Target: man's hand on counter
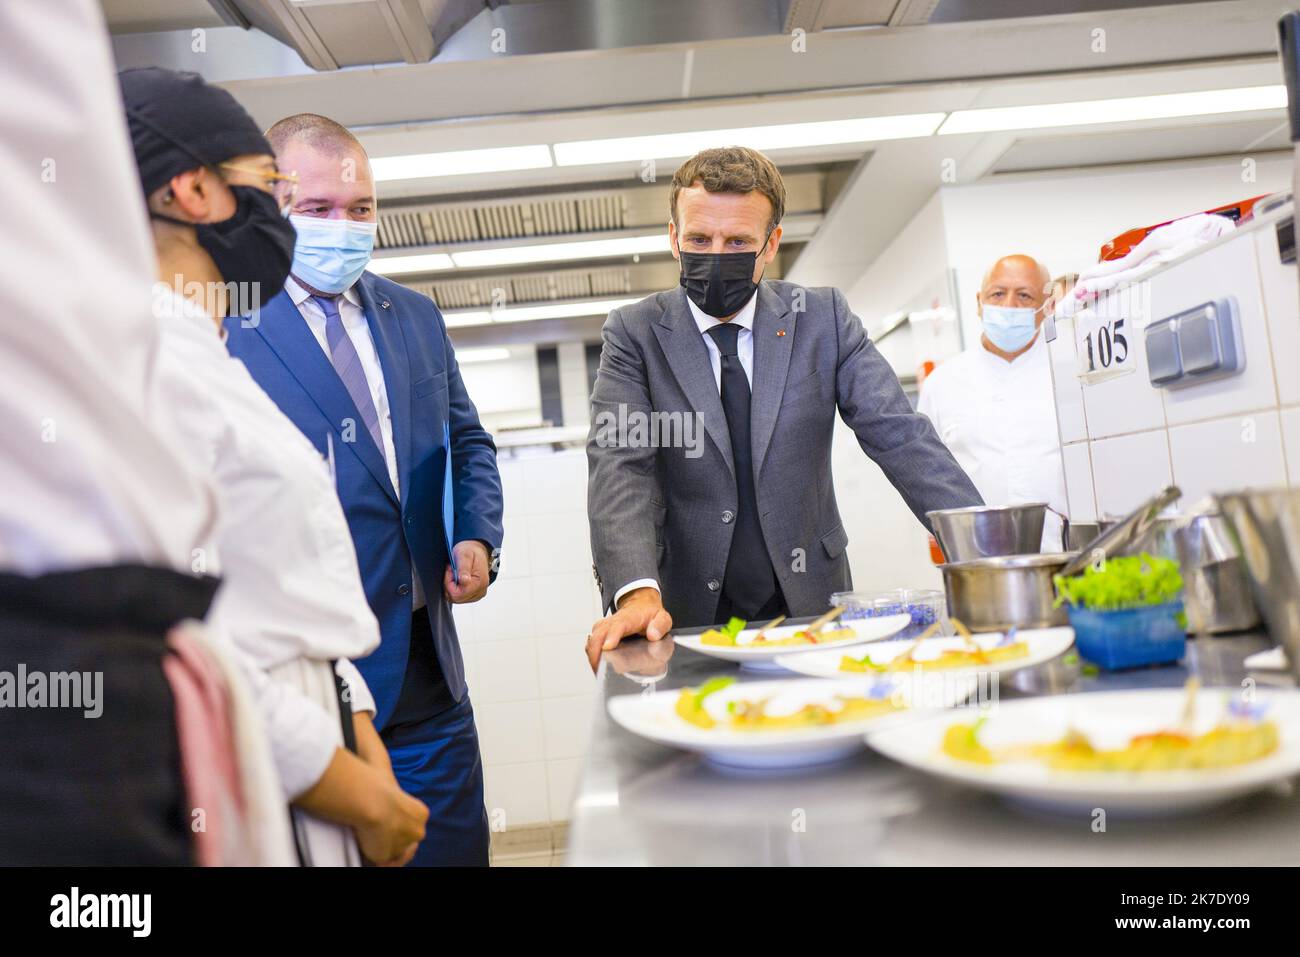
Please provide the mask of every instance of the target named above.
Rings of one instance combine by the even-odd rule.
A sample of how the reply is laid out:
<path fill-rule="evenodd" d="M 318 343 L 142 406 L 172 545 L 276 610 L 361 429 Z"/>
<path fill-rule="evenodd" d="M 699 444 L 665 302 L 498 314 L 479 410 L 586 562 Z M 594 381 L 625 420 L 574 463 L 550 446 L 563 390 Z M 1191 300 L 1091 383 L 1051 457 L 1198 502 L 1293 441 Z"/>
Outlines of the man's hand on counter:
<path fill-rule="evenodd" d="M 647 587 L 633 590 L 622 597 L 615 613 L 596 622 L 588 639 L 586 649 L 593 672 L 597 669 L 602 652 L 616 648 L 624 637 L 644 634 L 649 641 L 658 641 L 668 634 L 672 627 L 672 618 L 663 606 L 661 596 L 657 589 Z"/>

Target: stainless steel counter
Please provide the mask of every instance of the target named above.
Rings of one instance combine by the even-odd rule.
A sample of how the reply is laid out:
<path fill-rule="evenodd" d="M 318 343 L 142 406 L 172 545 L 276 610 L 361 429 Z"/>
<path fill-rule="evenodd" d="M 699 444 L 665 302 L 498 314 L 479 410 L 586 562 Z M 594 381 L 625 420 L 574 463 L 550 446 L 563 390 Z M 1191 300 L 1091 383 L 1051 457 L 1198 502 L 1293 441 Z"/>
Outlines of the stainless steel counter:
<path fill-rule="evenodd" d="M 649 687 L 657 694 L 722 673 L 736 673 L 741 680 L 763 678 L 673 645 L 670 638 L 655 645 L 639 639 L 605 655 L 600 668 L 592 739 L 572 814 L 567 862 L 572 865 L 951 865 L 962 864 L 1100 866 L 1149 865 L 1294 865 L 1300 863 L 1300 805 L 1293 783 L 1192 816 L 1166 820 L 1123 820 L 1110 816 L 1105 833 L 1093 833 L 1091 817 L 1033 816 L 980 792 L 930 779 L 868 751 L 833 766 L 782 774 L 721 771 L 699 757 L 645 741 L 615 725 L 606 714 L 605 699 Z M 1207 686 L 1241 686 L 1244 658 L 1271 645 L 1261 634 L 1220 638 L 1196 637 L 1180 665 L 1087 676 L 1066 657 L 1013 674 L 1001 687 L 1001 697 L 1153 687 L 1181 687 L 1192 672 Z M 1291 678 L 1275 673 L 1251 672 L 1258 685 L 1293 686 Z"/>

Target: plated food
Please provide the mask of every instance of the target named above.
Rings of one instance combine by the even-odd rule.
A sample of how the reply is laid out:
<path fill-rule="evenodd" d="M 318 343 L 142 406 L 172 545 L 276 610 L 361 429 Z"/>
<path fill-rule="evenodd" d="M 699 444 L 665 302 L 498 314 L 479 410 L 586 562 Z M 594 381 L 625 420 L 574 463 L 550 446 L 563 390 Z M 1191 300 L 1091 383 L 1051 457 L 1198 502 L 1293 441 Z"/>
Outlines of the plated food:
<path fill-rule="evenodd" d="M 857 633 L 850 627 L 821 628 L 815 631 L 807 627 L 775 634 L 768 629 L 746 632 L 744 620 L 734 616 L 722 629 L 708 629 L 700 635 L 701 644 L 728 647 L 781 647 L 826 644 L 856 638 Z M 741 642 L 742 636 L 747 636 L 748 640 Z"/>
<path fill-rule="evenodd" d="M 1294 776 L 1300 769 L 1300 692 L 1293 690 L 1259 690 L 1247 701 L 1239 688 L 1184 691 L 1169 689 L 1086 693 L 1000 702 L 996 709 L 974 718 L 947 715 L 868 735 L 868 743 L 887 756 L 927 773 L 1004 795 L 1018 803 L 1057 811 L 1091 813 L 1100 808 L 1115 814 L 1167 814 L 1205 807 Z"/>
<path fill-rule="evenodd" d="M 826 726 L 870 719 L 905 709 L 901 696 L 895 696 L 891 687 L 882 685 L 855 694 L 837 693 L 822 701 L 807 701 L 794 708 L 777 706 L 772 708 L 773 696 L 730 698 L 724 714 L 716 714 L 707 707 L 708 698 L 735 683 L 732 677 L 714 678 L 698 688 L 681 689 L 676 706 L 676 714 L 689 723 L 705 729 L 712 729 L 720 726 L 740 731 L 763 732 Z"/>
<path fill-rule="evenodd" d="M 818 631 L 811 631 L 807 625 L 783 625 L 765 628 L 746 628 L 743 621 L 736 619 L 723 628 L 710 629 L 700 634 L 674 635 L 674 642 L 679 646 L 723 660 L 741 663 L 744 667 L 765 670 L 783 670 L 774 662 L 777 657 L 799 648 L 816 648 L 831 645 L 838 647 L 885 639 L 892 636 L 909 623 L 910 617 L 904 614 L 885 617 L 830 624 Z"/>
<path fill-rule="evenodd" d="M 895 639 L 872 644 L 869 648 L 822 650 L 783 655 L 776 659 L 779 665 L 789 670 L 815 677 L 847 677 L 853 675 L 908 675 L 920 672 L 969 673 L 1002 673 L 1033 666 L 1052 660 L 1068 650 L 1073 642 L 1073 631 L 1067 627 L 980 634 L 971 636 L 907 641 Z"/>
<path fill-rule="evenodd" d="M 827 681 L 806 679 L 739 681 L 727 675 L 687 689 L 612 697 L 606 705 L 612 719 L 627 730 L 653 741 L 702 754 L 714 764 L 746 768 L 794 768 L 836 760 L 863 748 L 865 732 L 926 712 L 926 708 L 949 706 L 965 699 L 975 683 L 947 682 L 921 695 L 915 682 L 883 680 L 868 687 L 860 680 Z"/>

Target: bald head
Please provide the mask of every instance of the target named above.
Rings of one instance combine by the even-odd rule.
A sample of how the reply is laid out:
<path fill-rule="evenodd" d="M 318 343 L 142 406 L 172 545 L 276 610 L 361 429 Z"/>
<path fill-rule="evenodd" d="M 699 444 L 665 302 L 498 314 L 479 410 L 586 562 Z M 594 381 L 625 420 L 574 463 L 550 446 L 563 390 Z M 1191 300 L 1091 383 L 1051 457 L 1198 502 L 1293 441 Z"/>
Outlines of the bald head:
<path fill-rule="evenodd" d="M 265 135 L 275 151 L 280 170 L 295 172 L 300 180 L 292 211 L 298 215 L 366 222 L 375 221 L 375 188 L 368 157 L 361 143 L 346 127 L 326 117 L 315 114 L 303 113 L 284 118 L 273 125 Z"/>
<path fill-rule="evenodd" d="M 1030 256 L 1023 254 L 1013 254 L 999 258 L 984 275 L 981 285 L 981 297 L 991 284 L 1015 281 L 1022 284 L 1026 283 L 1034 288 L 1038 297 L 1036 304 L 1040 304 L 1051 291 L 1052 279 L 1050 271 L 1046 267 Z M 1017 304 L 1008 302 L 1002 305 L 1013 305 Z"/>

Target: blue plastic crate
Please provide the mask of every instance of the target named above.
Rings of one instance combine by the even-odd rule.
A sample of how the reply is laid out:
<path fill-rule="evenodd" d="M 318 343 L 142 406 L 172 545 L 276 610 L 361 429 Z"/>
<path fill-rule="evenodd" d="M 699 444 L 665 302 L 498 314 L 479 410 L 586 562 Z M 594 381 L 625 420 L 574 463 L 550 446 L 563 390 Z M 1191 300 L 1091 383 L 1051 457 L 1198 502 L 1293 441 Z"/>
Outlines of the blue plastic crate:
<path fill-rule="evenodd" d="M 1183 602 L 1175 602 L 1132 609 L 1097 611 L 1071 606 L 1068 611 L 1070 623 L 1074 630 L 1077 650 L 1083 658 L 1107 670 L 1118 670 L 1179 661 L 1185 653 L 1186 635 L 1178 614 L 1183 611 Z"/>

